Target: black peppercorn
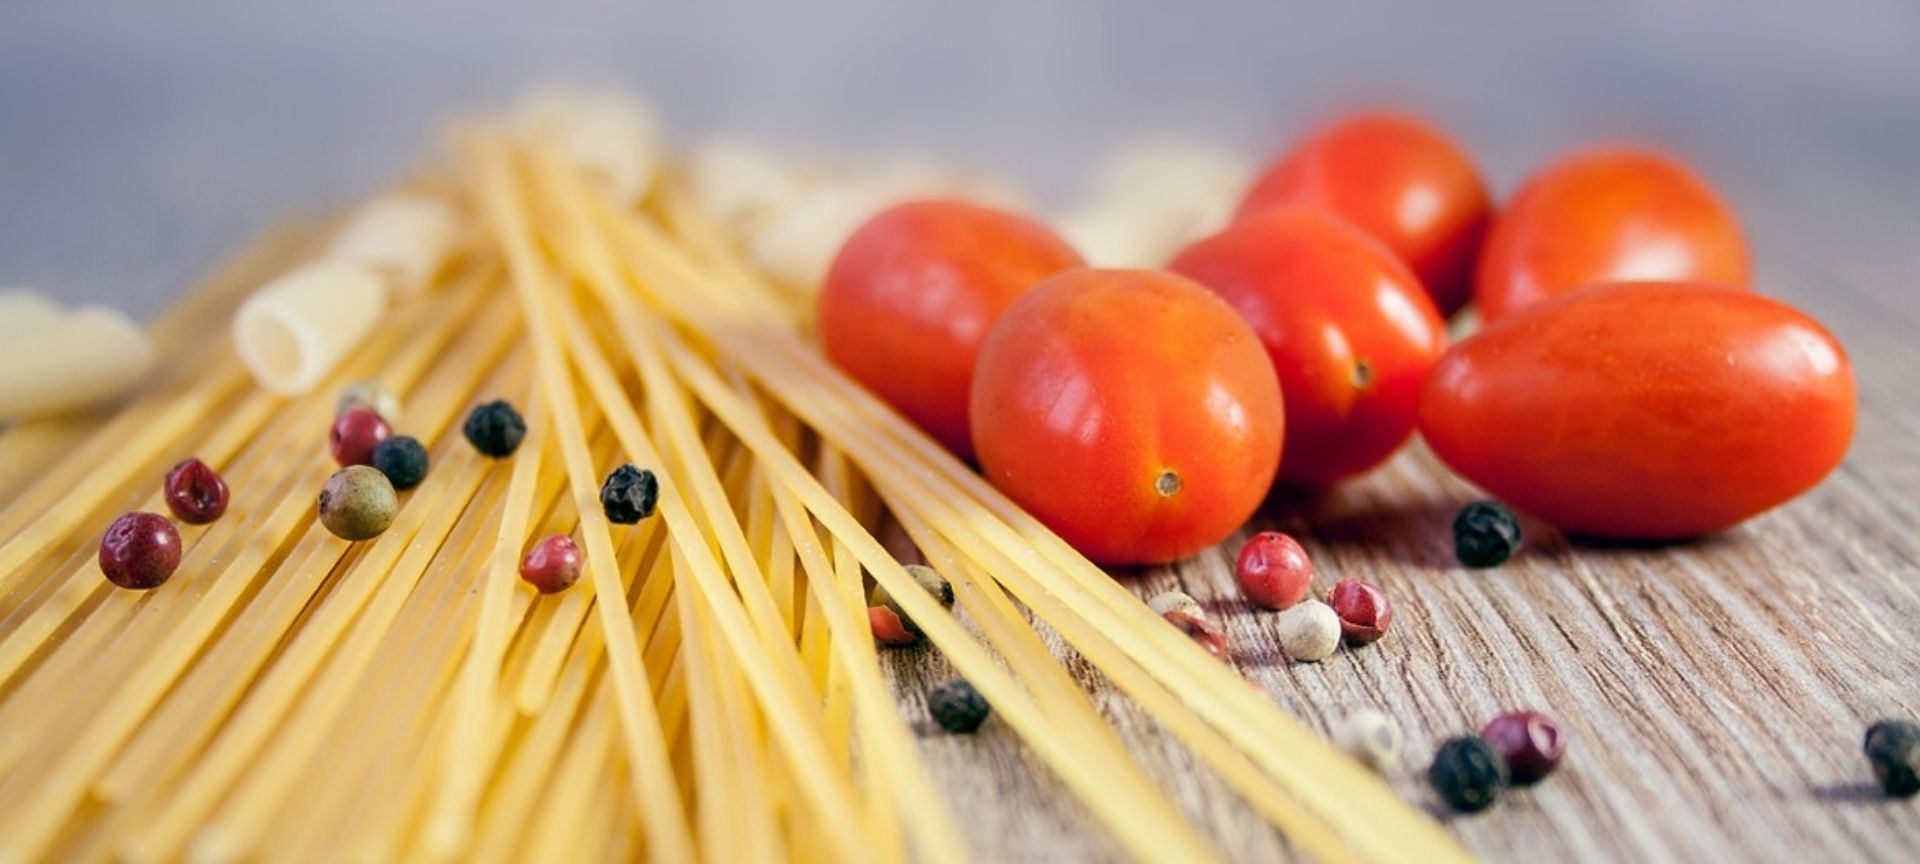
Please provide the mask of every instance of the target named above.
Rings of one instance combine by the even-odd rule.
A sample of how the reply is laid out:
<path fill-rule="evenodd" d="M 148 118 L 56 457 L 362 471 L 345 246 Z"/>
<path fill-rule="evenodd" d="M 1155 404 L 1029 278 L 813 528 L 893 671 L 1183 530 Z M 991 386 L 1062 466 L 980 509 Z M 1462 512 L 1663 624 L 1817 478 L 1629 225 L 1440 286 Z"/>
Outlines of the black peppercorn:
<path fill-rule="evenodd" d="M 1507 782 L 1507 767 L 1495 750 L 1479 737 L 1463 736 L 1446 741 L 1436 753 L 1426 775 L 1429 782 L 1450 807 L 1462 813 L 1478 812 L 1492 805 Z"/>
<path fill-rule="evenodd" d="M 1453 524 L 1456 557 L 1465 566 L 1480 568 L 1495 567 L 1507 561 L 1521 543 L 1521 529 L 1516 517 L 1509 509 L 1495 501 L 1479 501 L 1468 505 L 1459 512 Z"/>
<path fill-rule="evenodd" d="M 990 712 L 989 704 L 973 685 L 964 680 L 956 679 L 936 688 L 929 694 L 928 701 L 930 711 L 934 719 L 943 729 L 953 733 L 972 733 L 985 721 Z"/>
<path fill-rule="evenodd" d="M 416 487 L 424 478 L 428 469 L 428 454 L 423 445 L 416 439 L 410 436 L 396 436 L 383 441 L 375 447 L 372 456 L 372 466 L 386 475 L 396 490 L 404 491 Z"/>
<path fill-rule="evenodd" d="M 511 404 L 503 400 L 495 400 L 475 407 L 468 415 L 463 425 L 463 435 L 481 454 L 493 458 L 503 458 L 512 454 L 526 435 L 525 421 Z"/>
<path fill-rule="evenodd" d="M 1911 797 L 1920 792 L 1920 726 L 1904 720 L 1880 720 L 1868 728 L 1864 742 L 1864 750 L 1879 783 L 1888 795 L 1902 798 Z"/>
<path fill-rule="evenodd" d="M 637 468 L 630 464 L 623 464 L 612 472 L 605 480 L 600 492 L 600 499 L 606 516 L 612 523 L 630 525 L 648 517 L 654 512 L 658 495 L 658 481 L 651 471 Z"/>

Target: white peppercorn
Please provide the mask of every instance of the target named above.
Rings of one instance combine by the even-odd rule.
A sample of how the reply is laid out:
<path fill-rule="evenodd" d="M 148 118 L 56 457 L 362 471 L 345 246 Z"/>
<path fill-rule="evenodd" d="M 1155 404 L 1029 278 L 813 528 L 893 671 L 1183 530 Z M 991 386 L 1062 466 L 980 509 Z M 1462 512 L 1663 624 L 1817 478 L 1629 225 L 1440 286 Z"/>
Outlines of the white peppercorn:
<path fill-rule="evenodd" d="M 373 410 L 381 417 L 391 423 L 400 420 L 401 406 L 397 395 L 380 381 L 370 379 L 356 382 L 350 385 L 341 393 L 336 405 L 336 416 L 356 408 L 367 408 Z"/>
<path fill-rule="evenodd" d="M 1343 717 L 1332 730 L 1332 740 L 1339 749 L 1376 771 L 1384 771 L 1396 761 L 1401 742 L 1401 730 L 1392 719 L 1380 711 L 1362 708 Z"/>
<path fill-rule="evenodd" d="M 1291 659 L 1301 662 L 1317 662 L 1331 656 L 1337 648 L 1341 638 L 1341 624 L 1338 616 L 1331 607 L 1318 601 L 1307 600 L 1281 612 L 1276 623 L 1278 639 L 1283 649 Z"/>
<path fill-rule="evenodd" d="M 1148 604 L 1154 613 L 1163 617 L 1173 611 L 1197 618 L 1205 617 L 1202 608 L 1196 600 L 1184 592 L 1175 590 L 1160 593 L 1151 599 Z"/>

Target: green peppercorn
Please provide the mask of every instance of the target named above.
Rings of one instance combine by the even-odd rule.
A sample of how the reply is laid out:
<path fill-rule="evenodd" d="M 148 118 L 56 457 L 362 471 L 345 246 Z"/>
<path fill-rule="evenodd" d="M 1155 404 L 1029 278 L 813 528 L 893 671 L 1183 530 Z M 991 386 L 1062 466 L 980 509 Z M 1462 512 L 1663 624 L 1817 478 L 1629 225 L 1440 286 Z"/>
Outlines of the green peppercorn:
<path fill-rule="evenodd" d="M 1908 798 L 1920 793 L 1920 726 L 1908 721 L 1887 719 L 1876 722 L 1867 731 L 1864 742 L 1864 751 L 1875 775 L 1883 790 L 1890 796 Z"/>
<path fill-rule="evenodd" d="M 1521 529 L 1517 519 L 1509 509 L 1494 500 L 1475 502 L 1462 509 L 1453 523 L 1456 558 L 1467 567 L 1484 568 L 1495 567 L 1507 561 L 1521 543 Z"/>
<path fill-rule="evenodd" d="M 913 577 L 917 584 L 944 606 L 951 606 L 955 599 L 951 584 L 937 571 L 930 567 L 919 564 L 908 564 L 904 569 Z M 868 607 L 884 607 L 893 612 L 905 629 L 914 636 L 924 635 L 911 618 L 883 586 L 876 584 L 870 593 Z"/>
<path fill-rule="evenodd" d="M 629 525 L 634 524 L 652 515 L 657 504 L 658 490 L 657 477 L 649 470 L 639 469 L 630 464 L 624 464 L 617 468 L 606 478 L 600 491 L 600 499 L 606 516 L 612 523 Z"/>
<path fill-rule="evenodd" d="M 369 466 L 348 466 L 328 478 L 318 496 L 318 511 L 321 522 L 332 534 L 350 541 L 366 540 L 378 536 L 390 526 L 398 509 L 398 502 L 393 486 L 385 474 Z"/>
<path fill-rule="evenodd" d="M 503 458 L 512 454 L 524 439 L 527 430 L 523 418 L 511 404 L 503 400 L 495 400 L 475 407 L 469 414 L 463 424 L 463 435 L 481 454 L 493 458 Z"/>
<path fill-rule="evenodd" d="M 1436 753 L 1426 777 L 1438 794 L 1455 810 L 1464 813 L 1478 812 L 1492 805 L 1508 782 L 1508 768 L 1493 748 L 1478 736 L 1461 736 L 1445 742 Z"/>
<path fill-rule="evenodd" d="M 962 679 L 956 679 L 934 689 L 928 696 L 929 710 L 935 721 L 948 732 L 963 734 L 974 732 L 987 718 L 990 712 L 989 704 L 973 685 Z"/>
<path fill-rule="evenodd" d="M 372 454 L 372 466 L 386 475 L 396 490 L 404 491 L 414 488 L 424 479 L 429 466 L 428 452 L 418 440 L 410 436 L 396 436 L 385 440 L 376 445 Z"/>

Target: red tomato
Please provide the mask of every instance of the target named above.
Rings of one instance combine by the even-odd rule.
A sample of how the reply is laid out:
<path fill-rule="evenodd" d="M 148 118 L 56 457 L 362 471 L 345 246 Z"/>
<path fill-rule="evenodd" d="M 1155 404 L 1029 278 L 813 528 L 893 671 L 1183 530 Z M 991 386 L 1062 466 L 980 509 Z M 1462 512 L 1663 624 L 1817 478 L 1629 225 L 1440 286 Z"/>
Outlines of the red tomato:
<path fill-rule="evenodd" d="M 973 457 L 967 414 L 969 386 L 979 345 L 987 329 L 1008 304 L 1039 280 L 1084 263 L 1077 253 L 1047 227 L 1015 215 L 960 201 L 907 202 L 882 212 L 857 230 L 839 251 L 820 293 L 818 326 L 825 353 L 836 364 L 964 459 Z"/>
<path fill-rule="evenodd" d="M 1469 297 L 1473 267 L 1490 215 L 1490 200 L 1483 180 L 1467 155 L 1440 131 L 1414 118 L 1390 115 L 1364 115 L 1342 121 L 1318 131 L 1268 168 L 1243 198 L 1237 219 L 1244 220 L 1278 207 L 1302 206 L 1331 212 L 1381 241 L 1418 274 L 1432 302 L 1442 314 L 1450 314 L 1463 306 Z"/>
<path fill-rule="evenodd" d="M 1210 287 L 1251 324 L 1273 362 L 1285 397 L 1287 442 L 1278 477 L 1284 481 L 1322 486 L 1375 466 L 1393 453 L 1413 432 L 1421 383 L 1446 346 L 1445 326 L 1411 271 L 1383 246 L 1347 224 L 1322 213 L 1300 209 L 1274 211 L 1198 243 L 1181 253 L 1168 268 Z"/>
<path fill-rule="evenodd" d="M 971 395 L 972 432 L 984 473 L 997 486 L 1090 559 L 1112 565 L 1163 563 L 1193 554 L 1226 538 L 1256 510 L 1270 485 L 1280 458 L 1284 419 L 1279 385 L 1255 335 L 1235 312 L 1203 287 L 1175 275 L 1150 271 L 1080 270 L 1050 278 L 1013 303 L 989 332 L 981 349 Z"/>
<path fill-rule="evenodd" d="M 1419 428 L 1440 458 L 1468 479 L 1514 505 L 1576 534 L 1649 541 L 1686 538 L 1722 529 L 1784 502 L 1814 485 L 1840 462 L 1848 447 L 1855 420 L 1855 385 L 1843 349 L 1814 320 L 1780 303 L 1755 294 L 1694 284 L 1633 283 L 1584 288 L 1505 317 L 1454 348 L 1435 368 L 1423 395 Z"/>
<path fill-rule="evenodd" d="M 1611 149 L 1581 152 L 1561 159 L 1528 180 L 1496 220 L 1480 257 L 1474 297 L 1484 321 L 1491 321 L 1542 299 L 1593 283 L 1635 281 L 1688 281 L 1746 288 L 1750 280 L 1748 253 L 1736 217 L 1707 184 L 1685 166 L 1656 152 L 1637 150 Z"/>

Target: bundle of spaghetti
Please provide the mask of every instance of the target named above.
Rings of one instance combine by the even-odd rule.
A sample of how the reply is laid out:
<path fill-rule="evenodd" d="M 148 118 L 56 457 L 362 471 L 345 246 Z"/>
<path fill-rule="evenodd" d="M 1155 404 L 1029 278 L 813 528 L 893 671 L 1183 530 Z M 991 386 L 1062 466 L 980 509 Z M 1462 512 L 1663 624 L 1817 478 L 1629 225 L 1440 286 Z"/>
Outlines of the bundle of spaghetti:
<path fill-rule="evenodd" d="M 955 861 L 969 852 L 888 685 L 866 613 L 870 577 L 1133 857 L 1211 861 L 1217 854 L 1139 762 L 1042 636 L 1055 632 L 1314 858 L 1451 858 L 1453 844 L 931 441 L 826 363 L 806 341 L 807 295 L 762 277 L 667 173 L 639 205 L 562 145 L 477 129 L 460 137 L 455 181 L 430 183 L 447 219 L 433 235 L 474 237 L 447 268 L 403 267 L 424 290 L 404 293 L 310 396 L 287 400 L 253 386 L 221 332 L 241 295 L 330 247 L 410 254 L 402 239 L 310 230 L 277 238 L 149 328 L 166 364 L 146 389 L 115 412 L 34 421 L 0 435 L 0 455 L 45 463 L 0 477 L 12 501 L 0 518 L 0 859 L 273 860 L 328 854 L 354 860 L 811 859 Z M 373 377 L 408 399 L 405 432 L 425 441 L 433 469 L 378 539 L 348 544 L 315 521 L 313 491 L 332 469 L 321 441 L 341 386 Z M 184 555 L 172 582 L 146 593 L 111 587 L 93 558 L 97 527 L 127 509 L 165 511 L 157 477 L 186 455 L 215 465 L 235 493 L 221 520 L 180 527 Z M 552 533 L 577 537 L 584 552 L 581 583 L 550 597 L 516 583 L 521 552 Z M 466 407 L 499 397 L 523 408 L 529 434 L 508 459 L 484 458 L 458 432 Z M 659 484 L 656 516 L 616 526 L 599 500 L 601 478 L 622 462 L 650 471 Z M 902 560 L 927 560 L 951 582 L 956 609 L 922 589 Z"/>
<path fill-rule="evenodd" d="M 1034 608 L 1050 608 L 1096 652 L 1106 648 L 1089 637 L 1101 633 L 1128 635 L 1112 642 L 1177 698 L 1148 706 L 1176 733 L 1185 728 L 1190 744 L 1209 725 L 1233 746 L 1198 745 L 1198 754 L 1243 783 L 1242 792 L 1264 790 L 1255 803 L 1296 841 L 1320 856 L 1338 857 L 1341 853 L 1383 860 L 1413 854 L 1458 854 L 1456 845 L 1429 819 L 1413 811 L 1360 767 L 1335 753 L 1300 725 L 1236 680 L 1230 671 L 1152 615 L 1144 605 L 966 468 L 800 343 L 766 300 L 770 291 L 704 265 L 668 240 L 650 223 L 599 208 L 604 226 L 615 237 L 638 285 L 654 304 L 744 367 L 775 397 L 827 439 L 859 461 L 871 481 L 894 490 L 895 512 L 918 515 L 970 556 L 981 556 L 995 579 Z M 1234 752 L 1259 767 L 1274 782 L 1256 787 Z M 886 566 L 867 562 L 884 585 Z M 714 394 L 701 394 L 722 416 Z M 1050 606 L 1043 603 L 1050 595 L 1066 602 Z M 673 352 L 692 363 L 693 351 Z"/>

